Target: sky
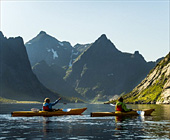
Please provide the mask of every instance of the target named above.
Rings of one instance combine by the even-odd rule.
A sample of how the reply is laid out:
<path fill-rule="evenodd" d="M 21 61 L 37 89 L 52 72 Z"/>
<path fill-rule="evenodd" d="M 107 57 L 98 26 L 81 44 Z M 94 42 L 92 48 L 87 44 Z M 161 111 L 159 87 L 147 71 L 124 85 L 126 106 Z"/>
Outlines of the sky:
<path fill-rule="evenodd" d="M 138 50 L 140 54 L 142 54 L 146 61 L 154 61 L 161 57 L 166 56 L 170 50 L 170 4 L 170 0 L 0 0 L 0 29 L 6 37 L 14 37 L 21 36 L 26 44 L 27 42 L 37 35 L 40 31 L 44 31 L 48 34 L 54 37 L 60 41 L 66 41 L 70 42 L 73 47 L 76 43 L 84 44 L 91 43 L 98 39 L 102 34 L 106 34 L 107 38 L 111 40 L 116 47 L 118 49 L 123 52 L 133 53 Z"/>

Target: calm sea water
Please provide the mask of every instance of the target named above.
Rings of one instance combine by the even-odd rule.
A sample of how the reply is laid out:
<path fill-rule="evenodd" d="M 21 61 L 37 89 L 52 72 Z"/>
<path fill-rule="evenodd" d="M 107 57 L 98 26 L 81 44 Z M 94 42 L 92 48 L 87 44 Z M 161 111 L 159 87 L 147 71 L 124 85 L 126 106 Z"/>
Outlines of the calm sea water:
<path fill-rule="evenodd" d="M 80 108 L 85 107 L 89 108 L 80 116 L 79 115 L 73 116 L 45 117 L 11 117 L 11 112 L 14 111 L 30 110 L 32 108 L 41 108 L 41 104 L 0 104 L 0 139 L 9 140 L 22 140 L 26 139 L 41 140 L 41 139 L 45 140 L 49 139 L 52 140 L 56 139 L 63 140 L 90 140 L 101 139 L 105 140 L 122 139 L 166 139 L 170 139 L 170 105 L 128 105 L 129 108 L 144 109 L 154 108 L 157 110 L 151 114 L 153 116 L 139 116 L 119 118 L 113 117 L 90 117 L 90 112 L 107 111 L 114 111 L 114 107 L 109 105 L 101 104 L 70 104 L 64 105 L 60 103 L 55 106 L 57 108 Z"/>

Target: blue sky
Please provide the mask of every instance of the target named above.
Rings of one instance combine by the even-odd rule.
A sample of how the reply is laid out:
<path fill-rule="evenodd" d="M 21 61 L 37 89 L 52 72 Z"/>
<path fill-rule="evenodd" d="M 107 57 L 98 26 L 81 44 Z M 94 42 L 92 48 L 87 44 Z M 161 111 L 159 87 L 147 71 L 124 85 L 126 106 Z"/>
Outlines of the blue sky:
<path fill-rule="evenodd" d="M 20 0 L 1 0 L 0 4 L 1 8 L 0 14 L 0 29 L 6 37 L 14 37 L 19 36 L 23 37 L 25 43 L 37 35 L 42 30 L 61 41 L 69 41 L 73 46 L 77 43 L 83 44 L 95 42 L 94 41 L 103 34 L 106 34 L 107 36 L 115 45 L 120 51 L 125 52 L 133 53 L 137 50 L 144 56 L 147 61 L 155 61 L 156 59 L 166 55 L 170 50 L 169 32 L 170 22 L 169 13 L 170 4 L 169 0 L 108 0 L 104 1 L 100 0 L 61 0 L 63 1 L 55 0 L 26 0 L 28 1 Z"/>

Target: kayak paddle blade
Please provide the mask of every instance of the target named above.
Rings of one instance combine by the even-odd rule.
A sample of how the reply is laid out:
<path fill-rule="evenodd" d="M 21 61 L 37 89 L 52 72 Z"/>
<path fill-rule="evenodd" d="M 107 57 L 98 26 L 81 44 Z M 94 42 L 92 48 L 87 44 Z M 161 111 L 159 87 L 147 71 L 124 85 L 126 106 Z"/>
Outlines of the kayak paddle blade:
<path fill-rule="evenodd" d="M 145 112 L 143 111 L 137 111 L 138 114 L 142 116 L 144 116 Z"/>
<path fill-rule="evenodd" d="M 116 106 L 114 104 L 110 104 L 112 106 Z"/>

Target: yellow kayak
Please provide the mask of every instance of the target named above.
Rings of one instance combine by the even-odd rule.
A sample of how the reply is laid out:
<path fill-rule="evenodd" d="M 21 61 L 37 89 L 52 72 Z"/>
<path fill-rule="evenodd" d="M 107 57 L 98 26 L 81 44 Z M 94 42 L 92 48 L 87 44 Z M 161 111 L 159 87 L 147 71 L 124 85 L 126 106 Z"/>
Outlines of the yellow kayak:
<path fill-rule="evenodd" d="M 135 110 L 127 112 L 122 112 L 118 111 L 114 112 L 93 112 L 91 113 L 91 117 L 98 117 L 113 116 L 127 116 L 127 115 L 131 116 L 135 116 L 142 115 L 147 116 L 151 115 L 151 113 L 156 109 L 145 109 L 141 110 Z"/>
<path fill-rule="evenodd" d="M 41 116 L 48 117 L 55 116 L 70 115 L 80 115 L 88 108 L 77 108 L 75 109 L 70 109 L 66 110 L 62 109 L 64 110 L 61 109 L 56 111 L 15 111 L 11 113 L 12 117 L 26 117 Z"/>

